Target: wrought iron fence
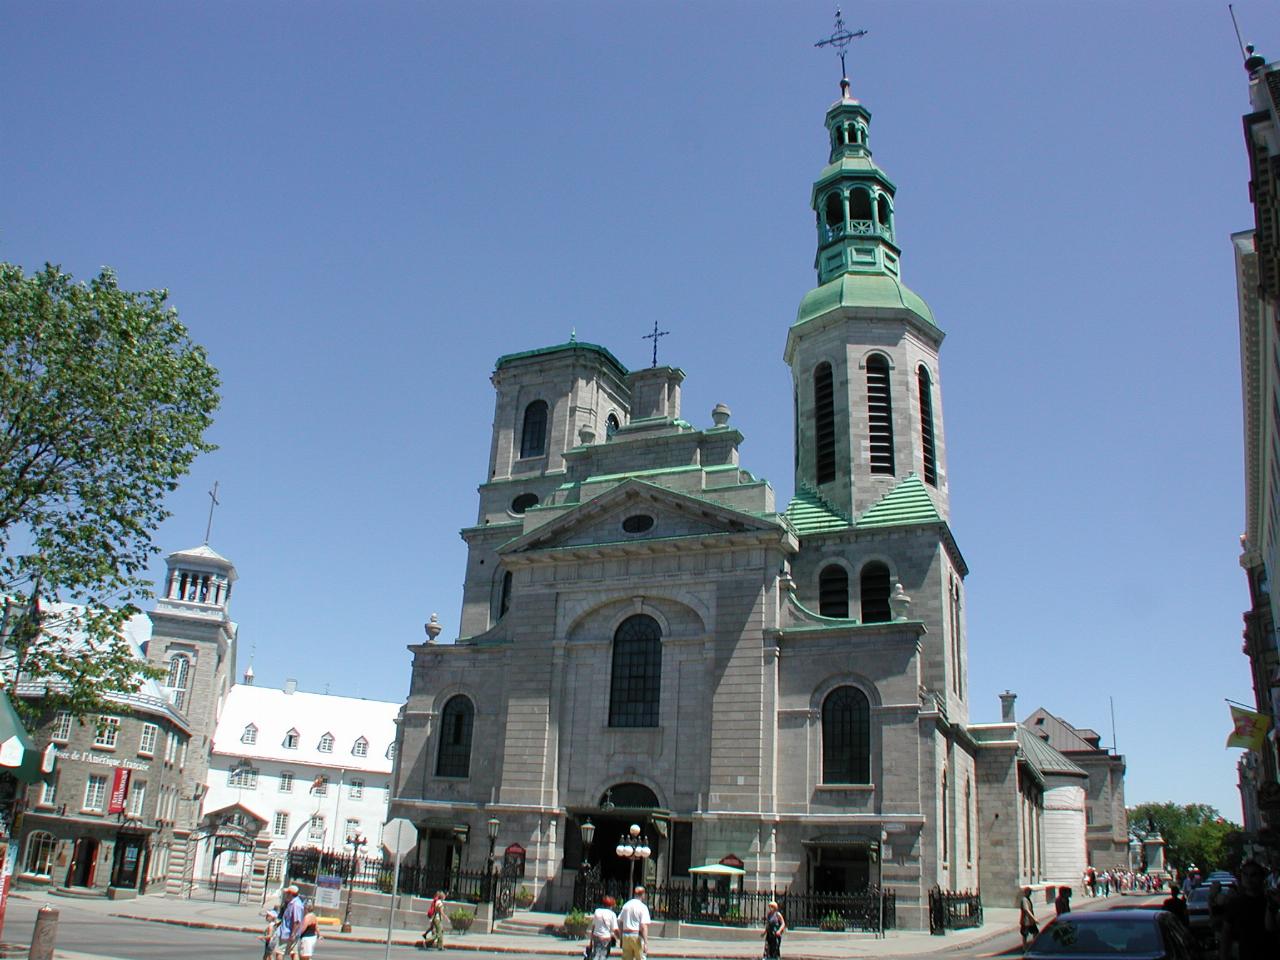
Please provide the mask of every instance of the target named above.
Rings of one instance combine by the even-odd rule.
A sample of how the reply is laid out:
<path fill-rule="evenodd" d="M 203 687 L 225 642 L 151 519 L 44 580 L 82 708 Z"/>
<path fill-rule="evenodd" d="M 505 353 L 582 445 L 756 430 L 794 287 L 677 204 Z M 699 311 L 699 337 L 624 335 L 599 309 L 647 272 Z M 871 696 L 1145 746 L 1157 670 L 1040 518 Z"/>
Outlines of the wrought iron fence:
<path fill-rule="evenodd" d="M 966 929 L 981 926 L 983 922 L 983 910 L 980 895 L 977 891 L 944 891 L 936 886 L 929 891 L 929 917 L 931 933 L 941 934 L 950 929 Z"/>
<path fill-rule="evenodd" d="M 500 906 L 507 906 L 513 893 L 516 877 L 514 870 L 505 869 L 500 873 L 490 873 L 486 870 L 442 870 L 408 865 L 401 863 L 397 893 L 430 899 L 438 891 L 444 891 L 450 900 L 480 903 L 497 901 Z M 288 879 L 314 882 L 319 875 L 336 876 L 355 889 L 391 892 L 395 876 L 393 860 L 389 858 L 356 856 L 345 852 L 327 851 L 316 848 L 302 848 L 289 851 L 286 872 Z"/>
<path fill-rule="evenodd" d="M 646 900 L 653 918 L 731 926 L 762 927 L 770 901 L 777 901 L 789 927 L 807 927 L 831 930 L 856 930 L 876 932 L 896 928 L 896 894 L 891 890 L 880 891 L 873 887 L 853 893 L 802 892 L 789 890 L 741 892 L 688 883 L 673 882 L 669 884 L 648 885 Z M 590 869 L 574 883 L 574 906 L 589 913 L 606 894 L 622 903 L 631 894 L 627 881 L 603 878 Z"/>

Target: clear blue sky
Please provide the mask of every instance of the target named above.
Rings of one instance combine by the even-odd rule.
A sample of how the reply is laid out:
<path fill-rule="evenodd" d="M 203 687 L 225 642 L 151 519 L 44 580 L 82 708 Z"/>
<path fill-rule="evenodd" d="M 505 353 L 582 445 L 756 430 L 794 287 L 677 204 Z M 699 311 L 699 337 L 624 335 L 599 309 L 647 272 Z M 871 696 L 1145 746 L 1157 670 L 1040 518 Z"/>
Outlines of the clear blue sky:
<path fill-rule="evenodd" d="M 431 611 L 456 630 L 464 559 L 458 529 L 472 522 L 487 463 L 495 357 L 580 336 L 640 367 L 654 318 L 670 331 L 662 358 L 685 369 L 684 416 L 702 426 L 722 400 L 745 435 L 743 465 L 772 481 L 781 504 L 792 494 L 790 384 L 781 349 L 799 299 L 814 283 L 810 185 L 826 159 L 822 114 L 837 93 L 838 61 L 812 44 L 832 29 L 828 3 L 35 3 L 11 1 L 0 12 L 0 257 L 34 269 L 48 259 L 84 278 L 109 263 L 128 288 L 164 287 L 223 374 L 225 398 L 212 438 L 219 444 L 175 495 L 158 541 L 167 551 L 200 543 L 213 480 L 223 491 L 211 545 L 237 562 L 242 667 L 253 649 L 260 681 L 399 701 L 407 691 L 409 653 Z M 1252 226 L 1240 115 L 1248 109 L 1245 75 L 1223 3 L 946 3 L 848 4 L 849 25 L 870 30 L 851 53 L 853 89 L 871 110 L 874 155 L 896 182 L 905 281 L 928 300 L 946 332 L 942 370 L 954 531 L 969 563 L 968 622 L 974 721 L 997 719 L 999 690 L 1017 691 L 1021 716 L 1040 705 L 1110 736 L 1108 698 L 1114 696 L 1119 746 L 1129 759 L 1128 800 L 1207 801 L 1239 819 L 1225 697 L 1250 698 L 1240 635 L 1247 598 L 1237 539 L 1244 526 L 1238 340 L 1230 232 Z M 1264 55 L 1280 57 L 1274 3 L 1240 0 L 1236 9 Z"/>

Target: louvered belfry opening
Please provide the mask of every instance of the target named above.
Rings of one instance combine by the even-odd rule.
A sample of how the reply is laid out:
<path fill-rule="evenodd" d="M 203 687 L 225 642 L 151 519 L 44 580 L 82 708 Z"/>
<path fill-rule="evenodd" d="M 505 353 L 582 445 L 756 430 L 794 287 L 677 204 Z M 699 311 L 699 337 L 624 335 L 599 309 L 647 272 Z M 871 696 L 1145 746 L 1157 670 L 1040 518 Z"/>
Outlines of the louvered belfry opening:
<path fill-rule="evenodd" d="M 835 439 L 834 385 L 831 365 L 825 362 L 818 365 L 813 374 L 814 395 L 815 469 L 815 480 L 819 485 L 835 480 Z"/>
<path fill-rule="evenodd" d="M 873 474 L 895 474 L 893 439 L 892 412 L 888 361 L 881 354 L 874 354 L 866 360 L 869 427 L 870 469 Z"/>
<path fill-rule="evenodd" d="M 918 384 L 921 425 L 923 472 L 926 483 L 936 487 L 938 479 L 937 472 L 931 380 L 927 370 L 923 365 L 918 368 Z"/>
<path fill-rule="evenodd" d="M 891 610 L 889 601 L 891 589 L 889 568 L 884 564 L 879 562 L 872 562 L 863 567 L 860 578 L 861 611 L 863 623 L 888 622 L 891 618 Z"/>
<path fill-rule="evenodd" d="M 830 564 L 819 573 L 819 615 L 826 617 L 848 619 L 848 575 L 845 569 L 837 564 Z"/>

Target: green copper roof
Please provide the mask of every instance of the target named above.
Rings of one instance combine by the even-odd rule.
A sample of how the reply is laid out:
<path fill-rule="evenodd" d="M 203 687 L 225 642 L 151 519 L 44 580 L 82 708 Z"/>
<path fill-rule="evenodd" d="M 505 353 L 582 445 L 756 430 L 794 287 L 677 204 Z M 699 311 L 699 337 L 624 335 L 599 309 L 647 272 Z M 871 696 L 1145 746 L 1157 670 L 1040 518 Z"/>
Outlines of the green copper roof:
<path fill-rule="evenodd" d="M 801 485 L 784 513 L 798 534 L 802 535 L 844 529 L 852 525 L 849 520 L 838 513 L 815 492 Z"/>
<path fill-rule="evenodd" d="M 907 309 L 914 313 L 927 324 L 936 327 L 932 312 L 924 300 L 895 278 L 887 274 L 863 274 L 847 273 L 807 292 L 801 303 L 793 328 L 841 307 L 853 307 Z"/>
<path fill-rule="evenodd" d="M 584 350 L 599 354 L 608 362 L 614 366 L 620 375 L 625 376 L 630 372 L 609 350 L 599 345 L 572 339 L 565 343 L 521 352 L 504 355 L 498 358 L 494 368 L 500 368 L 506 364 L 523 359 L 574 350 Z"/>
<path fill-rule="evenodd" d="M 943 522 L 924 484 L 914 472 L 903 480 L 892 490 L 866 511 L 857 522 L 858 529 L 927 523 L 938 523 Z"/>
<path fill-rule="evenodd" d="M 1043 740 L 1033 734 L 1021 725 L 1017 726 L 1017 740 L 1023 757 L 1040 774 L 1054 773 L 1087 776 L 1087 772 Z"/>

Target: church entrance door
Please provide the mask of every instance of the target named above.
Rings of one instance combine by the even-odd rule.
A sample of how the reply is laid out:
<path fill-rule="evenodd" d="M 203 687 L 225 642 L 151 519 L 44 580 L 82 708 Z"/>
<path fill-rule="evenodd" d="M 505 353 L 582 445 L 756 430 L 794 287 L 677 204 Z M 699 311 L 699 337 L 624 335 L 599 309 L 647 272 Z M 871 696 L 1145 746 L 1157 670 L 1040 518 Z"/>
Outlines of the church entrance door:
<path fill-rule="evenodd" d="M 853 842 L 836 845 L 809 845 L 810 885 L 815 893 L 851 894 L 866 890 L 872 884 L 875 874 L 870 842 Z"/>

